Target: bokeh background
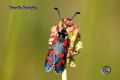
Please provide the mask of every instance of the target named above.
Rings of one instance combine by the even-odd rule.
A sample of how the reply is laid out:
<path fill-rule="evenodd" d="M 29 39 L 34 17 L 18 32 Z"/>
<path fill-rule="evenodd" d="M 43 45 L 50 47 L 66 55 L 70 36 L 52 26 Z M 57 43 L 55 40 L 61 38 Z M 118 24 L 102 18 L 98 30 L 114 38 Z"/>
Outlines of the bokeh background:
<path fill-rule="evenodd" d="M 81 50 L 79 55 L 75 57 L 76 62 L 77 66 L 78 67 L 74 68 L 67 67 L 68 73 L 68 80 L 120 80 L 120 25 L 120 0 L 0 0 L 0 80 L 61 80 L 61 75 L 56 75 L 53 70 L 47 74 L 44 70 L 44 61 L 48 51 L 48 45 L 47 43 L 49 36 L 51 26 L 56 25 L 59 21 L 57 14 L 53 9 L 55 7 L 61 8 L 60 9 L 63 17 L 69 17 L 73 15 L 75 11 L 80 11 L 82 15 L 75 17 L 74 22 L 80 26 L 80 31 L 84 48 L 82 49 Z M 37 10 L 31 11 L 26 10 L 26 11 L 15 10 L 11 11 L 7 9 L 9 5 L 16 6 L 21 6 L 25 5 L 26 6 L 30 6 L 32 5 L 37 7 Z M 111 67 L 112 71 L 109 75 L 102 75 L 100 71 L 101 68 L 106 65 Z"/>

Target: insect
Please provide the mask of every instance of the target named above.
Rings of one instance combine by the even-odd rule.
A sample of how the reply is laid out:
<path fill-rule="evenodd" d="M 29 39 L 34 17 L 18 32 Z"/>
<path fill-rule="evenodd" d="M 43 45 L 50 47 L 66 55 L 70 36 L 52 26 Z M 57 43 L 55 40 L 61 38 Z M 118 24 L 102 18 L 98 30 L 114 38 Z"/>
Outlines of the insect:
<path fill-rule="evenodd" d="M 60 11 L 58 8 L 54 8 L 57 12 L 59 16 L 60 20 L 61 21 L 66 23 L 61 25 L 63 27 L 59 30 L 58 28 L 60 27 L 55 27 L 57 28 L 55 32 L 53 33 L 55 33 L 53 39 L 52 37 L 52 42 L 49 49 L 48 53 L 45 60 L 45 71 L 48 72 L 53 68 L 54 68 L 55 72 L 58 73 L 62 73 L 64 70 L 66 66 L 67 58 L 68 53 L 70 49 L 72 41 L 70 39 L 69 35 L 72 31 L 73 30 L 69 31 L 71 28 L 68 29 L 68 27 L 72 26 L 73 25 L 74 25 L 72 22 L 73 19 L 77 14 L 80 14 L 80 12 L 76 12 L 72 17 L 72 18 L 68 18 L 67 20 L 63 18 L 61 18 Z M 74 29 L 73 27 L 72 29 Z M 68 21 L 70 22 L 67 22 Z"/>

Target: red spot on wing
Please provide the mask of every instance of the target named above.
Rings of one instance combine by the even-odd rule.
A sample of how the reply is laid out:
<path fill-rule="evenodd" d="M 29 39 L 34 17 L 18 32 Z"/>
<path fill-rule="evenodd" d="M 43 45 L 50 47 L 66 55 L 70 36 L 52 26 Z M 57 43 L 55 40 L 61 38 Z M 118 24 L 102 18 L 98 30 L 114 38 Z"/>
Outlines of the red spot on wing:
<path fill-rule="evenodd" d="M 60 62 L 55 65 L 57 67 L 59 67 L 61 64 L 61 62 Z"/>
<path fill-rule="evenodd" d="M 54 44 L 56 44 L 57 40 L 57 36 L 55 36 L 54 40 Z"/>
<path fill-rule="evenodd" d="M 54 54 L 53 53 L 53 50 L 50 50 L 50 55 Z"/>
<path fill-rule="evenodd" d="M 62 60 L 62 61 L 56 64 L 55 66 L 58 67 L 64 64 L 65 64 L 65 60 Z"/>
<path fill-rule="evenodd" d="M 61 55 L 60 53 L 60 58 L 63 58 L 64 57 L 64 53 L 62 53 Z"/>
<path fill-rule="evenodd" d="M 65 40 L 64 43 L 65 48 L 67 46 L 67 42 L 69 41 Z"/>
<path fill-rule="evenodd" d="M 61 64 L 65 64 L 65 60 L 62 60 Z"/>
<path fill-rule="evenodd" d="M 50 60 L 50 57 L 48 56 L 47 55 L 46 60 L 47 60 L 49 65 L 52 66 L 52 64 Z"/>
<path fill-rule="evenodd" d="M 46 60 L 48 60 L 49 62 L 50 59 L 49 55 L 48 57 L 47 55 Z"/>

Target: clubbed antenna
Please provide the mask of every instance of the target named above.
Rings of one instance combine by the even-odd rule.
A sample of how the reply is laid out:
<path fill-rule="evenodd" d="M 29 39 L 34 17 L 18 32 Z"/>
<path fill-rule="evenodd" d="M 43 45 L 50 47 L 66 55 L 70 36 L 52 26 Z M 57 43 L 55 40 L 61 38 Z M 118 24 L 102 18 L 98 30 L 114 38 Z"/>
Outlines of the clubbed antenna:
<path fill-rule="evenodd" d="M 74 17 L 78 14 L 80 14 L 80 12 L 76 12 L 72 17 L 71 20 L 75 18 Z"/>
<path fill-rule="evenodd" d="M 61 17 L 60 10 L 59 9 L 55 7 L 54 9 L 56 10 L 59 16 L 60 20 L 63 19 Z"/>

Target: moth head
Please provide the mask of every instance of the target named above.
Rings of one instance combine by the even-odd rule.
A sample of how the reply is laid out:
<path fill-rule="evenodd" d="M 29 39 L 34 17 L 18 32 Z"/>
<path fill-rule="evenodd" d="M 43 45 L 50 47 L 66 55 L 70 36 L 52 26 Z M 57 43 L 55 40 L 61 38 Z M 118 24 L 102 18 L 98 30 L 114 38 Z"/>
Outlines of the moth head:
<path fill-rule="evenodd" d="M 65 26 L 70 27 L 74 25 L 73 21 L 72 21 L 77 14 L 80 14 L 80 12 L 75 12 L 71 18 L 63 18 L 61 17 L 61 13 L 59 9 L 58 8 L 54 8 L 54 10 L 56 10 L 58 14 L 60 21 L 61 24 L 62 22 L 62 27 L 67 27 Z"/>
<path fill-rule="evenodd" d="M 74 24 L 75 23 L 71 20 L 73 19 L 67 18 L 63 18 L 62 21 L 63 24 L 69 27 L 73 26 Z"/>

